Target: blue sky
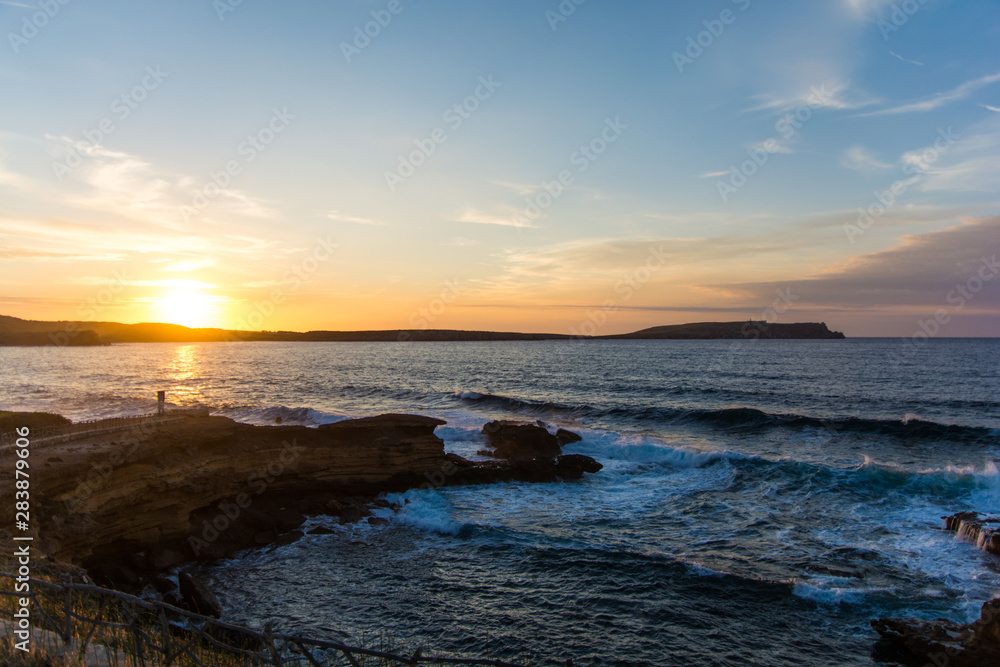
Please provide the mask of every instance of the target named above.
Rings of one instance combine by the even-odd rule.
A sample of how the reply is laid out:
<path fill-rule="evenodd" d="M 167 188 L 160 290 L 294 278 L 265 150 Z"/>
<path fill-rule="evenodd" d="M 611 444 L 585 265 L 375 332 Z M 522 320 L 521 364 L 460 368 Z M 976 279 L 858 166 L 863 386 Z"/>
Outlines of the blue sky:
<path fill-rule="evenodd" d="M 936 336 L 995 335 L 1000 323 L 1000 284 L 989 260 L 1000 250 L 1000 9 L 996 2 L 836 0 L 819 3 L 718 0 L 714 2 L 434 2 L 430 0 L 315 2 L 44 2 L 0 1 L 0 80 L 4 101 L 0 108 L 0 313 L 32 318 L 149 321 L 270 329 L 457 328 L 614 333 L 667 323 L 773 317 L 778 321 L 822 321 L 851 335 L 911 336 L 942 310 L 947 317 Z M 794 295 L 786 310 L 767 312 L 779 293 Z"/>

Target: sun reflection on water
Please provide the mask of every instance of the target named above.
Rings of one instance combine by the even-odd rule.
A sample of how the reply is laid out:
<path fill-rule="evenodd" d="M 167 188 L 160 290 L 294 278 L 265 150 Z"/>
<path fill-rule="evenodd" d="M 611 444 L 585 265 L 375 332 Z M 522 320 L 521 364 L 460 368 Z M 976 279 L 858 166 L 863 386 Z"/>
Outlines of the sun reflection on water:
<path fill-rule="evenodd" d="M 205 402 L 204 385 L 202 374 L 203 363 L 200 347 L 194 344 L 177 345 L 173 350 L 173 357 L 171 361 L 166 367 L 166 380 L 171 384 L 167 389 L 167 400 L 172 403 L 180 405 L 191 405 Z"/>

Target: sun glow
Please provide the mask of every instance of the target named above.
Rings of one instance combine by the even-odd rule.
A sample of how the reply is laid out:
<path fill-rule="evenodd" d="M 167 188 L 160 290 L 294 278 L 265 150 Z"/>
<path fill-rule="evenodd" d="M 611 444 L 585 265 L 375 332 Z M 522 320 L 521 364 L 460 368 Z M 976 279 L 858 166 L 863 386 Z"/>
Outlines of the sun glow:
<path fill-rule="evenodd" d="M 194 328 L 217 326 L 222 314 L 221 304 L 222 298 L 192 289 L 176 289 L 162 295 L 157 301 L 156 312 L 157 319 L 162 322 L 176 324 Z"/>

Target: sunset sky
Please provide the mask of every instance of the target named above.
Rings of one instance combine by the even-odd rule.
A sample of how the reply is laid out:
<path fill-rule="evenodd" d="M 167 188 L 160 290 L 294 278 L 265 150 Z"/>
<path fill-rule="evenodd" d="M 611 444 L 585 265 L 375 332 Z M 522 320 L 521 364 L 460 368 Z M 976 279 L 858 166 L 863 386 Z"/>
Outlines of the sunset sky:
<path fill-rule="evenodd" d="M 1000 324 L 1000 174 L 1000 6 L 993 0 L 678 1 L 673 2 L 356 0 L 331 2 L 201 1 L 157 2 L 0 0 L 0 314 L 36 319 L 89 319 L 262 329 L 452 328 L 612 334 L 663 324 L 771 317 L 780 322 L 821 321 L 852 336 L 910 336 L 942 310 L 947 318 L 938 336 L 997 335 Z"/>

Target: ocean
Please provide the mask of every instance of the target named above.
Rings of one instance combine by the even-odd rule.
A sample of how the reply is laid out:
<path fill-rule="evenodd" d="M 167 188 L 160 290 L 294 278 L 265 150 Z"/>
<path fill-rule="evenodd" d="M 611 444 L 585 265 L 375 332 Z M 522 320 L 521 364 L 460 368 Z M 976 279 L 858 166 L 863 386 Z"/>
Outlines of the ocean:
<path fill-rule="evenodd" d="M 328 518 L 310 519 L 335 533 L 306 536 L 294 544 L 245 552 L 230 560 L 198 566 L 220 594 L 228 620 L 307 634 L 446 652 L 531 660 L 533 664 L 618 665 L 883 665 L 869 621 L 884 615 L 974 620 L 982 602 L 1000 593 L 999 561 L 941 530 L 943 516 L 964 510 L 1000 512 L 1000 339 L 939 339 L 908 347 L 895 338 L 843 340 L 140 344 L 87 348 L 0 348 L 5 380 L 0 389 L 0 409 L 56 411 L 75 420 L 153 411 L 157 389 L 175 406 L 209 406 L 214 413 L 250 423 L 316 424 L 390 412 L 424 414 L 448 421 L 436 430 L 448 450 L 477 460 L 483 423 L 496 418 L 539 420 L 584 436 L 563 450 L 595 457 L 605 469 L 580 481 L 545 484 L 516 483 L 418 490 L 388 496 L 402 511 L 376 510 L 388 524 L 338 526 Z"/>

